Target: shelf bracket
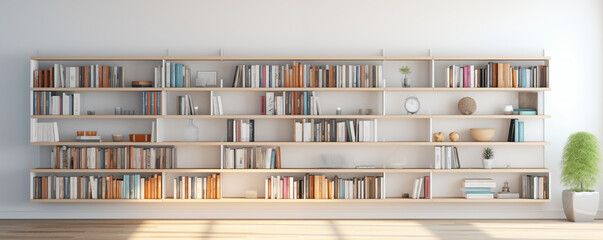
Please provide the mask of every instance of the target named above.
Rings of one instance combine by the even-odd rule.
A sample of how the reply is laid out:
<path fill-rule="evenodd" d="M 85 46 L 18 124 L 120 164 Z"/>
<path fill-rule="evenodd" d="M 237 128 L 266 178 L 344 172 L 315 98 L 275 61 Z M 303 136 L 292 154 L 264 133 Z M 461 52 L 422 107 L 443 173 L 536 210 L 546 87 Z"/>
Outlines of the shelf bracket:
<path fill-rule="evenodd" d="M 544 57 L 548 56 L 546 54 L 546 50 L 544 47 L 542 50 L 543 57 Z"/>
<path fill-rule="evenodd" d="M 432 52 L 431 48 L 428 48 L 428 53 L 429 57 L 432 57 Z"/>
<path fill-rule="evenodd" d="M 381 57 L 385 57 L 385 50 L 383 47 L 381 50 Z"/>
<path fill-rule="evenodd" d="M 222 47 L 220 50 L 220 57 L 224 57 L 224 50 Z"/>
<path fill-rule="evenodd" d="M 168 47 L 166 50 L 166 57 L 169 57 L 170 56 L 170 52 Z"/>

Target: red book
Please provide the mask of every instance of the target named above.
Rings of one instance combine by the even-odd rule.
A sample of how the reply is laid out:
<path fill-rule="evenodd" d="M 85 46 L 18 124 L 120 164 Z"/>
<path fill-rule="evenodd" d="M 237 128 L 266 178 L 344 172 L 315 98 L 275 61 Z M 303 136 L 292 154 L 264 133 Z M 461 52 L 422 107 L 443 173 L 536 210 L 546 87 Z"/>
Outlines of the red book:
<path fill-rule="evenodd" d="M 261 115 L 266 115 L 266 98 L 265 96 L 261 96 Z"/>
<path fill-rule="evenodd" d="M 268 87 L 268 85 L 266 83 L 266 66 L 262 66 L 262 87 Z"/>
<path fill-rule="evenodd" d="M 431 196 L 430 191 L 431 193 L 430 184 L 430 178 L 429 176 L 425 176 L 424 179 L 424 193 L 425 199 L 431 199 Z"/>

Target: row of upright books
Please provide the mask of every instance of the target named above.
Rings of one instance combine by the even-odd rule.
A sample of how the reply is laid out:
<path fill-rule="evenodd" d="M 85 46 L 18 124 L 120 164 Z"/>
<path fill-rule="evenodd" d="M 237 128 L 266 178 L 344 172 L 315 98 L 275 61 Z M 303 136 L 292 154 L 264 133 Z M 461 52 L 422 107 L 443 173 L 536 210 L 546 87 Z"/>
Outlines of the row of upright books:
<path fill-rule="evenodd" d="M 227 142 L 255 142 L 255 120 L 251 119 L 227 119 Z"/>
<path fill-rule="evenodd" d="M 58 126 L 57 122 L 38 122 L 38 119 L 30 119 L 31 125 L 30 134 L 31 142 L 59 142 L 59 137 Z"/>
<path fill-rule="evenodd" d="M 496 188 L 496 181 L 490 178 L 465 178 L 462 182 L 461 190 L 463 195 L 466 199 L 494 199 L 494 193 L 491 188 Z"/>
<path fill-rule="evenodd" d="M 321 113 L 320 106 L 319 97 L 314 95 L 312 92 L 284 92 L 284 96 L 277 96 L 272 92 L 267 92 L 265 95 L 260 97 L 261 103 L 261 115 L 318 115 Z"/>
<path fill-rule="evenodd" d="M 58 169 L 168 169 L 175 168 L 176 162 L 176 150 L 172 147 L 136 147 L 132 146 L 124 147 L 78 147 L 54 146 L 51 152 L 51 168 Z"/>
<path fill-rule="evenodd" d="M 434 169 L 456 169 L 461 168 L 458 151 L 457 147 L 451 146 L 436 146 L 435 148 Z"/>
<path fill-rule="evenodd" d="M 142 114 L 145 115 L 161 115 L 162 113 L 162 93 L 160 92 L 155 91 L 149 92 L 146 91 L 142 92 L 142 101 L 143 105 Z"/>
<path fill-rule="evenodd" d="M 63 176 L 42 176 L 34 177 L 33 182 L 34 186 L 33 193 L 33 199 L 162 199 L 162 176 L 156 174 L 146 177 L 136 174 L 133 175 L 124 175 L 121 179 L 111 175 L 105 177 L 101 176 L 73 176 L 69 177 Z"/>
<path fill-rule="evenodd" d="M 446 67 L 445 71 L 446 77 L 446 86 L 450 88 L 538 88 L 544 88 L 548 87 L 548 66 L 542 65 L 526 67 L 516 66 L 512 66 L 508 63 L 498 63 L 490 62 L 484 67 L 478 67 L 474 65 L 467 65 L 463 66 L 453 65 Z"/>
<path fill-rule="evenodd" d="M 313 175 L 307 174 L 301 179 L 296 180 L 295 177 L 287 176 L 271 176 L 265 180 L 265 199 L 385 199 L 385 187 L 382 176 L 369 176 L 349 178 L 342 178 L 335 176 L 330 179 L 324 175 Z"/>
<path fill-rule="evenodd" d="M 164 86 L 168 88 L 174 88 L 191 87 L 193 86 L 192 79 L 192 72 L 190 67 L 182 63 L 166 62 L 165 77 L 165 82 Z M 158 78 L 156 78 L 156 82 L 159 82 Z M 162 70 L 158 72 L 163 72 Z M 157 67 L 160 68 L 162 67 Z"/>
<path fill-rule="evenodd" d="M 174 199 L 221 199 L 221 181 L 220 174 L 210 174 L 212 175 L 199 177 L 195 176 L 179 176 L 173 180 Z"/>
<path fill-rule="evenodd" d="M 319 65 L 303 64 L 299 62 L 291 65 L 240 65 L 236 66 L 232 87 L 255 88 L 279 88 L 283 87 L 318 88 L 370 88 L 381 87 L 383 84 L 383 79 L 382 66 L 378 65 Z"/>
<path fill-rule="evenodd" d="M 69 67 L 55 63 L 49 70 L 35 70 L 33 74 L 33 86 L 37 88 L 92 88 L 115 87 L 126 87 L 125 72 L 125 68 L 120 66 L 109 66 L 97 65 Z"/>
<path fill-rule="evenodd" d="M 252 147 L 234 148 L 226 147 L 224 154 L 224 169 L 281 169 L 281 152 L 280 147 Z"/>
<path fill-rule="evenodd" d="M 299 120 L 294 120 L 294 134 L 295 142 L 377 142 L 377 123 L 376 119 L 364 120 L 359 119 L 355 120 L 327 119 L 303 119 Z"/>
<path fill-rule="evenodd" d="M 525 199 L 549 199 L 549 180 L 548 176 L 528 175 L 522 175 L 522 193 Z"/>
<path fill-rule="evenodd" d="M 410 197 L 414 199 L 420 199 L 422 198 L 427 199 L 431 199 L 431 181 L 430 176 L 422 176 L 424 177 L 419 177 L 414 179 L 413 189 L 411 194 Z"/>
<path fill-rule="evenodd" d="M 181 96 L 177 96 L 178 99 L 177 106 L 178 111 L 177 112 L 178 115 L 196 115 L 195 110 L 193 104 L 192 96 L 190 95 L 185 95 Z"/>
<path fill-rule="evenodd" d="M 80 109 L 81 101 L 80 94 L 78 93 L 71 94 L 65 93 L 55 93 L 47 91 L 35 91 L 33 94 L 33 115 L 80 115 L 81 107 Z"/>
<path fill-rule="evenodd" d="M 524 139 L 525 125 L 524 121 L 519 121 L 519 119 L 511 119 L 510 122 L 508 136 L 507 142 L 524 142 Z"/>

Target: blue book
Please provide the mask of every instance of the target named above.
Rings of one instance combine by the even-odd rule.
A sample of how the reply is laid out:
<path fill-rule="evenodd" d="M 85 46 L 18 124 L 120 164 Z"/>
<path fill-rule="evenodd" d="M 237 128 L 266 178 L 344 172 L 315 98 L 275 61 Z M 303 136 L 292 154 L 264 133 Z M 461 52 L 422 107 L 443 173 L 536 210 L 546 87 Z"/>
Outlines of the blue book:
<path fill-rule="evenodd" d="M 146 115 L 146 96 L 147 96 L 146 92 L 142 92 L 142 105 L 143 107 L 142 111 L 142 115 Z"/>
<path fill-rule="evenodd" d="M 46 109 L 45 112 L 46 110 L 45 114 L 47 115 L 50 114 L 50 104 L 51 94 L 52 93 L 48 92 L 46 94 Z"/>
<path fill-rule="evenodd" d="M 150 100 L 150 111 L 149 115 L 154 115 L 154 96 L 155 96 L 154 92 L 151 92 L 149 102 Z"/>
<path fill-rule="evenodd" d="M 276 169 L 276 149 L 272 149 L 271 154 L 272 152 L 271 159 L 271 167 L 272 169 Z"/>
<path fill-rule="evenodd" d="M 521 79 L 521 87 L 524 88 L 526 87 L 526 80 L 527 76 L 526 73 L 526 69 L 527 68 L 523 67 L 520 69 L 522 70 L 521 73 L 522 78 Z"/>
<path fill-rule="evenodd" d="M 518 142 L 519 140 L 519 126 L 518 121 L 519 123 L 518 119 L 515 119 L 513 120 L 515 124 L 514 127 L 515 128 L 514 131 L 514 142 Z"/>
<path fill-rule="evenodd" d="M 485 187 L 466 187 L 464 188 L 463 188 L 465 192 L 474 191 L 485 191 L 490 192 L 491 190 L 491 188 Z"/>
<path fill-rule="evenodd" d="M 64 180 L 64 194 L 63 198 L 65 199 L 69 199 L 69 191 L 70 189 L 69 184 L 70 180 L 69 182 L 69 177 L 65 177 L 63 178 Z"/>
<path fill-rule="evenodd" d="M 356 66 L 356 83 L 355 87 L 360 87 L 361 85 L 360 78 L 361 80 L 361 70 L 360 66 Z"/>
<path fill-rule="evenodd" d="M 518 125 L 519 125 L 519 142 L 524 142 L 524 122 L 522 121 L 520 121 Z"/>
<path fill-rule="evenodd" d="M 140 194 L 140 190 L 139 192 L 140 186 L 140 175 L 136 175 L 135 179 L 134 198 L 139 198 Z"/>
<path fill-rule="evenodd" d="M 170 83 L 170 87 L 174 87 L 176 86 L 175 83 L 175 63 L 171 63 L 170 66 L 170 80 L 169 78 Z"/>
<path fill-rule="evenodd" d="M 161 97 L 162 93 L 160 92 L 158 92 L 157 97 L 158 111 L 157 115 L 161 115 L 162 113 L 162 106 Z"/>
<path fill-rule="evenodd" d="M 308 92 L 304 92 L 304 115 L 309 115 L 309 109 L 308 102 L 309 104 Z"/>
<path fill-rule="evenodd" d="M 466 194 L 493 194 L 493 192 L 489 191 L 465 191 Z"/>
<path fill-rule="evenodd" d="M 176 64 L 176 87 L 183 87 L 183 81 L 182 64 Z"/>

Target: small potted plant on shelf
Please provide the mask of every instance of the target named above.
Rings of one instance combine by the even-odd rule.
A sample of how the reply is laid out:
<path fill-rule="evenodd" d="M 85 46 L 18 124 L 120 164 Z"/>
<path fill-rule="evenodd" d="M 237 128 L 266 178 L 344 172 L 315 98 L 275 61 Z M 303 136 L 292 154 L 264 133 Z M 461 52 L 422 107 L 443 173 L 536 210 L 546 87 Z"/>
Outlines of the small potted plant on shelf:
<path fill-rule="evenodd" d="M 399 72 L 404 75 L 404 78 L 402 80 L 402 87 L 410 87 L 410 78 L 409 80 L 408 75 L 410 75 L 412 73 L 410 67 L 406 66 L 402 66 L 404 67 L 399 68 Z"/>
<path fill-rule="evenodd" d="M 563 184 L 569 187 L 569 189 L 564 190 L 562 194 L 563 209 L 567 219 L 573 222 L 592 222 L 598 210 L 599 204 L 599 192 L 594 190 L 598 182 L 598 178 L 600 175 L 600 166 L 601 158 L 598 139 L 592 134 L 585 132 L 578 132 L 570 136 L 565 146 L 561 163 L 563 169 L 561 180 Z"/>
<path fill-rule="evenodd" d="M 488 147 L 486 148 L 484 148 L 484 150 L 482 154 L 482 158 L 483 168 L 486 169 L 491 169 L 494 162 L 494 152 L 492 148 Z"/>

